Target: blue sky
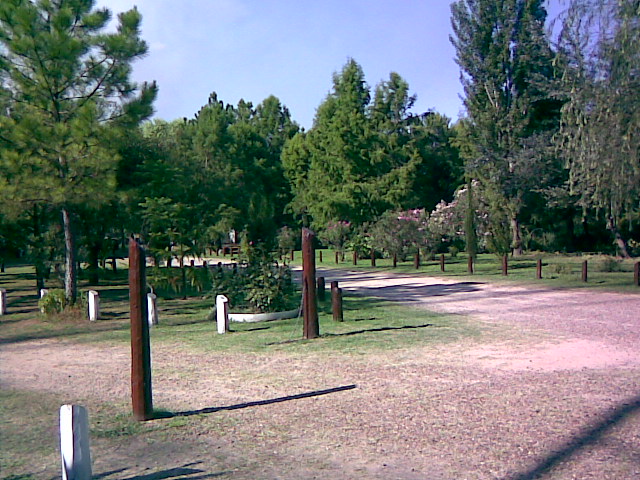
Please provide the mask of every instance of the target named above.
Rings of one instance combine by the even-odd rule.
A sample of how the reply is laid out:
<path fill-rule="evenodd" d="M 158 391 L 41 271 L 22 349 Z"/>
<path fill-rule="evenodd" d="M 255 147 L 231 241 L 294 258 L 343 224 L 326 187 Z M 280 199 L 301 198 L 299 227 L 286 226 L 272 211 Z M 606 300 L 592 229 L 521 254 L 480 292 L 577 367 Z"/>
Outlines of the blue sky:
<path fill-rule="evenodd" d="M 156 105 L 156 117 L 168 120 L 184 117 L 191 118 L 207 101 L 210 93 L 215 91 L 223 102 L 235 104 L 242 98 L 256 105 L 272 93 L 290 109 L 293 119 L 307 129 L 311 127 L 316 108 L 331 90 L 333 73 L 340 70 L 349 58 L 355 59 L 363 68 L 367 82 L 372 88 L 394 70 L 407 80 L 413 93 L 419 97 L 413 111 L 420 112 L 432 109 L 456 120 L 462 111 L 459 70 L 454 61 L 454 50 L 450 43 L 450 0 L 106 0 L 98 0 L 98 6 L 107 6 L 115 14 L 136 6 L 143 16 L 142 35 L 150 46 L 148 56 L 134 64 L 135 81 L 156 80 L 160 89 Z"/>

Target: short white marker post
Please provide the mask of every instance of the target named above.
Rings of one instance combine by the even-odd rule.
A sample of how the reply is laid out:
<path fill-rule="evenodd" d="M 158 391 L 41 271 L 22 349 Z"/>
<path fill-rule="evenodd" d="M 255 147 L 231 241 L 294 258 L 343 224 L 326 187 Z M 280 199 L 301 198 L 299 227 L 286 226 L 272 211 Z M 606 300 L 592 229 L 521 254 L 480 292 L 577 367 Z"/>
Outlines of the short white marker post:
<path fill-rule="evenodd" d="M 84 407 L 76 405 L 63 405 L 60 409 L 60 433 L 62 465 L 62 480 L 91 480 L 92 476 L 89 437 L 88 413 Z"/>
<path fill-rule="evenodd" d="M 42 298 L 48 294 L 48 289 L 40 289 L 40 298 Z"/>
<path fill-rule="evenodd" d="M 229 327 L 228 304 L 228 298 L 223 295 L 216 295 L 216 314 L 217 328 L 218 334 L 223 334 L 229 331 Z"/>
<path fill-rule="evenodd" d="M 6 315 L 7 310 L 7 306 L 6 289 L 2 288 L 0 288 L 0 315 Z"/>
<path fill-rule="evenodd" d="M 153 293 L 148 293 L 147 296 L 148 320 L 149 326 L 156 325 L 159 323 L 157 305 L 157 296 Z"/>
<path fill-rule="evenodd" d="M 92 290 L 88 290 L 88 313 L 90 321 L 96 321 L 99 317 L 100 311 L 99 313 L 100 308 L 99 303 L 99 292 Z"/>

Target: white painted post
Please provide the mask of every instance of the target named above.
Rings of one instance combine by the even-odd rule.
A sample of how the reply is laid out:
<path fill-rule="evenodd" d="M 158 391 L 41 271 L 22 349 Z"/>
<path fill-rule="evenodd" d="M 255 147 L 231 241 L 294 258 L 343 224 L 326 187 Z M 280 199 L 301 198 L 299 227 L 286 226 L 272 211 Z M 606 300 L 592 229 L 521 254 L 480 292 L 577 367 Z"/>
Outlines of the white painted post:
<path fill-rule="evenodd" d="M 227 297 L 223 295 L 217 295 L 216 300 L 216 314 L 217 328 L 218 334 L 223 334 L 229 331 L 228 301 Z"/>
<path fill-rule="evenodd" d="M 5 315 L 7 311 L 7 307 L 6 290 L 5 288 L 0 288 L 0 315 Z"/>
<path fill-rule="evenodd" d="M 48 294 L 48 289 L 40 289 L 40 298 L 42 298 Z"/>
<path fill-rule="evenodd" d="M 62 465 L 62 480 L 91 480 L 92 476 L 89 435 L 88 413 L 84 407 L 76 405 L 63 405 L 60 409 L 60 433 Z"/>
<path fill-rule="evenodd" d="M 156 325 L 159 323 L 157 305 L 157 296 L 153 293 L 148 293 L 147 296 L 148 320 L 149 326 Z"/>
<path fill-rule="evenodd" d="M 88 290 L 88 303 L 89 321 L 96 321 L 99 317 L 100 312 L 99 301 L 99 292 L 92 290 Z"/>

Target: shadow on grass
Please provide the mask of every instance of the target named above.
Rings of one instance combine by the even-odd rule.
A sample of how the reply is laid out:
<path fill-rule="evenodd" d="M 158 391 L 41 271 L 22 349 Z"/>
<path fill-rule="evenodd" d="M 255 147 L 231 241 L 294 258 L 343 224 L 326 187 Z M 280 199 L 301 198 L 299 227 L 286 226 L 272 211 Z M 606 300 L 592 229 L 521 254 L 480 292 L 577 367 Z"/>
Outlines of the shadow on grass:
<path fill-rule="evenodd" d="M 212 473 L 207 473 L 203 470 L 195 467 L 203 462 L 194 462 L 178 467 L 147 474 L 124 478 L 117 476 L 122 480 L 161 480 L 175 478 L 183 478 L 186 480 L 201 480 L 219 477 L 232 472 L 226 471 Z M 104 479 L 113 475 L 120 474 L 128 469 L 123 468 L 92 476 L 93 479 Z"/>
<path fill-rule="evenodd" d="M 127 323 L 96 328 L 88 331 L 85 326 L 67 326 L 63 327 L 58 330 L 50 330 L 27 333 L 23 333 L 12 335 L 8 335 L 4 338 L 0 338 L 0 345 L 5 345 L 26 342 L 36 340 L 52 339 L 57 338 L 64 337 L 88 335 L 105 332 L 128 331 L 131 326 Z"/>
<path fill-rule="evenodd" d="M 210 407 L 197 410 L 178 412 L 155 412 L 154 417 L 157 419 L 194 416 L 197 415 L 214 413 L 221 411 L 235 410 L 284 402 L 314 397 L 356 389 L 358 385 L 352 384 L 333 388 L 308 392 L 265 400 L 260 400 L 227 406 L 215 407 Z"/>
<path fill-rule="evenodd" d="M 506 480 L 535 480 L 548 473 L 555 467 L 579 452 L 580 450 L 596 443 L 613 428 L 635 414 L 640 410 L 640 394 L 624 402 L 610 413 L 602 417 L 596 424 L 586 427 L 583 431 L 572 438 L 562 446 L 556 449 L 536 465 L 528 471 L 516 474 L 507 478 Z"/>
<path fill-rule="evenodd" d="M 397 330 L 416 329 L 431 327 L 435 327 L 435 324 L 425 324 L 421 325 L 407 325 L 395 327 L 381 327 L 377 328 L 365 329 L 341 333 L 326 333 L 321 335 L 321 337 L 334 337 L 349 336 L 367 333 L 374 332 L 393 331 Z"/>

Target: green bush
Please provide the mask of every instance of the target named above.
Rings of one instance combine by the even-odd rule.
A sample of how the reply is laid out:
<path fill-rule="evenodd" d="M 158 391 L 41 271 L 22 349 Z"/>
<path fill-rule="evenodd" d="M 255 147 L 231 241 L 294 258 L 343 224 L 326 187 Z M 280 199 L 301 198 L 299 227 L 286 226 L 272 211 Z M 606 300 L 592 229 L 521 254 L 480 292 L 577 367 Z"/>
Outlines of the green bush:
<path fill-rule="evenodd" d="M 607 273 L 618 272 L 622 271 L 622 262 L 614 257 L 604 257 L 600 263 L 599 267 L 599 271 Z"/>
<path fill-rule="evenodd" d="M 38 307 L 42 313 L 48 316 L 54 315 L 63 312 L 67 305 L 67 301 L 63 289 L 50 289 L 47 294 L 38 301 Z"/>
<path fill-rule="evenodd" d="M 235 264 L 230 268 L 220 265 L 214 268 L 212 276 L 212 296 L 225 295 L 229 300 L 230 309 L 238 310 L 246 310 L 257 313 L 275 312 L 295 308 L 297 300 L 290 269 L 285 266 L 279 266 L 271 253 L 260 247 L 251 246 L 243 250 L 244 261 L 239 265 Z"/>
<path fill-rule="evenodd" d="M 571 274 L 572 272 L 572 265 L 567 263 L 559 263 L 557 264 L 551 264 L 549 267 L 551 272 L 555 274 Z"/>

